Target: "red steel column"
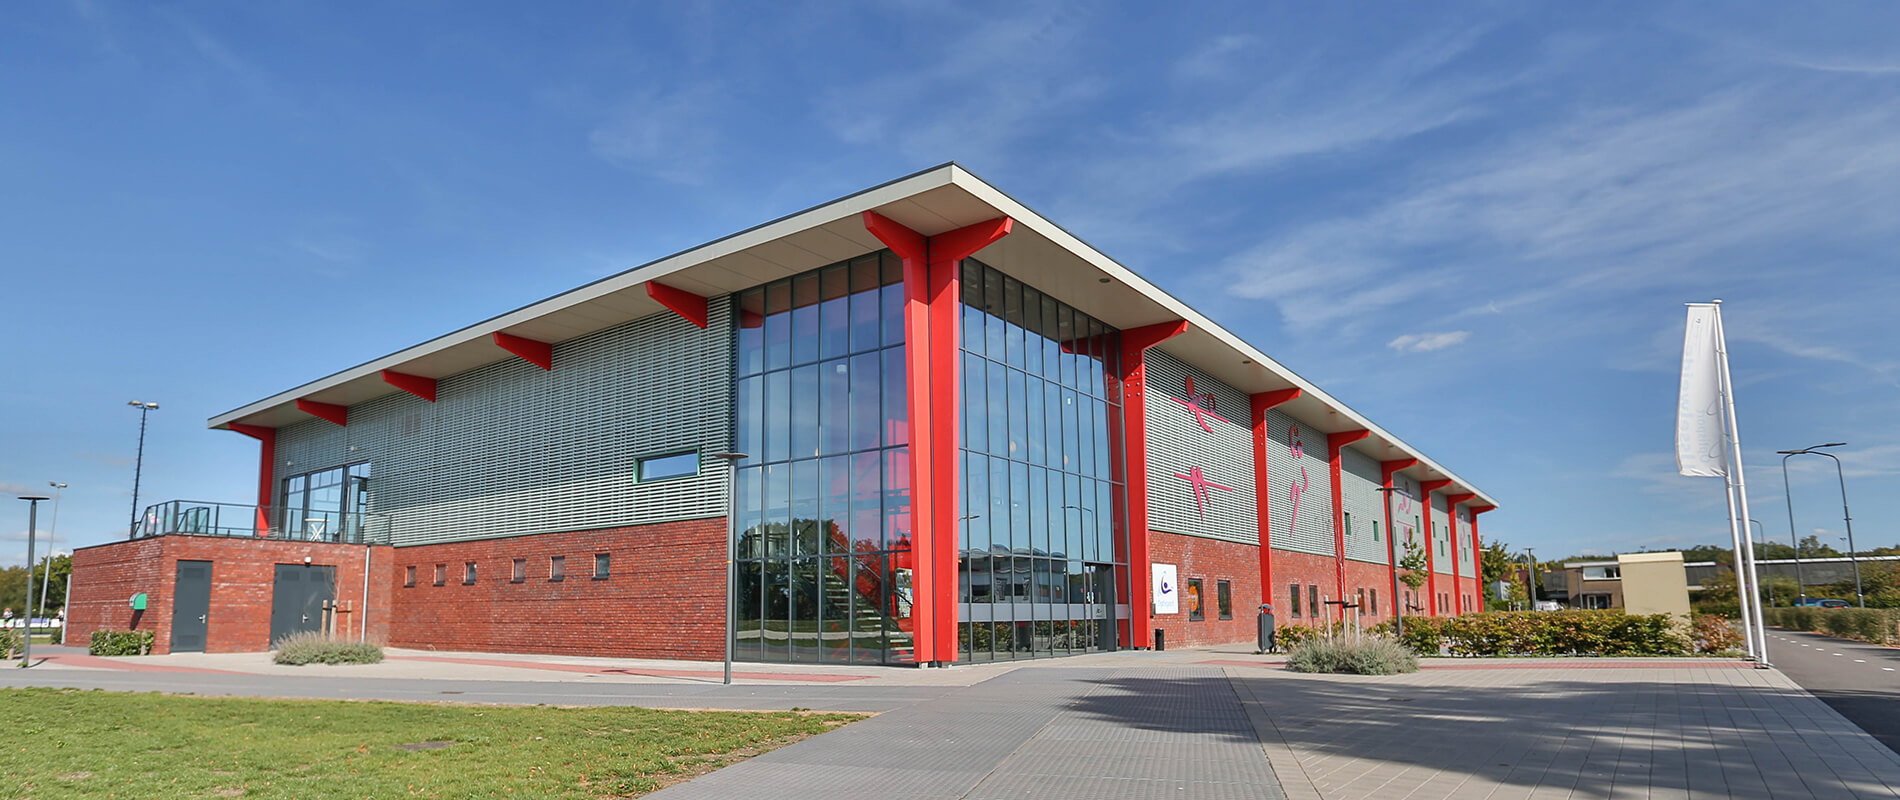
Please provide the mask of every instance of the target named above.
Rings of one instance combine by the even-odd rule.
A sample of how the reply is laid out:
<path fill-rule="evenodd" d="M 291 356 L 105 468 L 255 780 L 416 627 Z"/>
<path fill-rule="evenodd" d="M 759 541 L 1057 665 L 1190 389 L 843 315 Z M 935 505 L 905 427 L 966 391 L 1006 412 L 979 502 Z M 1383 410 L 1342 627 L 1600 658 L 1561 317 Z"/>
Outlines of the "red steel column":
<path fill-rule="evenodd" d="M 269 527 L 269 510 L 274 496 L 275 428 L 237 423 L 229 423 L 228 428 L 233 431 L 257 439 L 260 443 L 256 532 L 258 536 L 268 535 Z"/>
<path fill-rule="evenodd" d="M 1420 481 L 1420 491 L 1423 508 L 1422 525 L 1429 538 L 1427 544 L 1428 576 L 1428 591 L 1430 595 L 1427 607 L 1431 616 L 1437 616 L 1442 613 L 1438 601 L 1437 582 L 1435 564 L 1435 530 L 1433 526 L 1433 505 L 1431 499 L 1432 493 L 1451 484 L 1451 479 Z M 1456 551 L 1454 546 L 1452 550 L 1454 580 L 1456 575 Z"/>
<path fill-rule="evenodd" d="M 1328 434 L 1328 460 L 1334 523 L 1336 580 L 1338 591 L 1337 597 L 1342 603 L 1338 608 L 1340 620 L 1344 622 L 1346 593 L 1344 521 L 1341 452 L 1343 447 L 1368 437 L 1370 430 L 1355 430 Z"/>
<path fill-rule="evenodd" d="M 1189 328 L 1186 320 L 1140 327 L 1122 331 L 1119 374 L 1123 387 L 1122 411 L 1123 425 L 1122 436 L 1127 501 L 1128 547 L 1127 563 L 1130 574 L 1130 645 L 1138 648 L 1153 647 L 1152 626 L 1153 612 L 1150 595 L 1152 564 L 1149 550 L 1146 417 L 1145 410 L 1145 350 L 1184 332 Z"/>
<path fill-rule="evenodd" d="M 1449 533 L 1448 537 L 1452 544 L 1452 551 L 1454 555 L 1454 587 L 1461 587 L 1462 576 L 1457 575 L 1456 570 L 1459 563 L 1457 557 L 1458 537 L 1457 526 L 1458 518 L 1457 509 L 1458 505 L 1473 498 L 1475 494 L 1463 493 L 1464 494 L 1447 495 L 1447 502 Z M 1478 586 L 1481 578 L 1481 560 L 1475 547 L 1473 554 L 1474 591 Z M 1460 614 L 1465 613 L 1462 591 L 1454 599 Z M 1479 602 L 1476 611 L 1483 611 L 1481 602 Z M 1474 593 L 1474 603 L 1478 596 Z"/>
<path fill-rule="evenodd" d="M 1011 232 L 1013 221 L 1005 216 L 928 238 L 878 213 L 866 211 L 862 217 L 866 228 L 902 259 L 905 291 L 905 343 L 912 527 L 914 660 L 918 663 L 955 661 L 958 657 L 957 624 L 956 446 L 959 344 L 959 262 Z"/>
<path fill-rule="evenodd" d="M 1478 530 L 1478 516 L 1482 513 L 1495 509 L 1495 506 L 1484 504 L 1473 504 L 1467 508 L 1472 517 L 1470 523 L 1471 533 L 1474 549 L 1474 554 L 1480 553 L 1480 540 Z M 1480 582 L 1476 588 L 1482 590 L 1482 574 L 1476 579 Z M 1534 603 L 1534 594 L 1526 600 Z M 1482 559 L 1478 557 L 1477 565 L 1482 566 Z"/>
<path fill-rule="evenodd" d="M 1391 491 L 1381 492 L 1388 545 L 1388 566 L 1394 594 L 1398 594 L 1397 560 L 1396 533 L 1391 510 Z M 1393 475 L 1399 471 L 1416 465 L 1420 462 L 1415 457 L 1381 462 L 1382 487 L 1389 490 L 1393 487 Z M 1394 618 L 1402 615 L 1403 607 L 1401 598 L 1394 596 L 1392 600 Z"/>
<path fill-rule="evenodd" d="M 1274 587 L 1272 577 L 1271 536 L 1269 520 L 1268 443 L 1270 439 L 1267 423 L 1267 411 L 1301 396 L 1302 391 L 1299 387 L 1250 395 L 1257 517 L 1258 556 L 1261 591 L 1260 604 L 1271 604 Z"/>

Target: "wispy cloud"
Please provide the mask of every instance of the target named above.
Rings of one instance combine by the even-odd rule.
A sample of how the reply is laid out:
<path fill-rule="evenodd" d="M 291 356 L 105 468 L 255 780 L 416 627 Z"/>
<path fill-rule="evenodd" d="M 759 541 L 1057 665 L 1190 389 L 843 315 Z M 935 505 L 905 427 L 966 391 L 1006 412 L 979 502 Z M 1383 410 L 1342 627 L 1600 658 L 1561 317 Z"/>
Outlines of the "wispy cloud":
<path fill-rule="evenodd" d="M 661 89 L 649 89 L 619 104 L 616 110 L 587 136 L 592 153 L 612 164 L 676 183 L 694 185 L 708 181 L 723 139 L 718 122 L 728 103 L 726 86 L 716 80 Z"/>
<path fill-rule="evenodd" d="M 1459 330 L 1445 332 L 1410 334 L 1402 335 L 1388 342 L 1387 346 L 1399 352 L 1431 352 L 1455 346 L 1465 341 L 1470 335 L 1469 331 Z"/>

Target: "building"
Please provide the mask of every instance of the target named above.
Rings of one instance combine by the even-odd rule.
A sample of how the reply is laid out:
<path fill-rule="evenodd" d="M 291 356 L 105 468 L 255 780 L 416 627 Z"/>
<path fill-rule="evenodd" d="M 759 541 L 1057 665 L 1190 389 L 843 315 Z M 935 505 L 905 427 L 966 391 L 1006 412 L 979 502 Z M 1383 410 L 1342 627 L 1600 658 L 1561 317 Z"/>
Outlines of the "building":
<path fill-rule="evenodd" d="M 1255 605 L 1274 602 L 1282 625 L 1477 610 L 1478 516 L 1497 505 L 1477 488 L 1122 266 L 953 163 L 947 164 L 731 235 L 212 417 L 208 425 L 259 440 L 259 485 L 255 505 L 164 503 L 151 507 L 133 540 L 83 549 L 76 556 L 72 614 L 76 627 L 154 629 L 160 650 L 262 650 L 283 633 L 316 628 L 406 647 L 718 659 L 725 645 L 728 524 L 734 532 L 734 647 L 738 659 L 925 663 L 1041 656 L 1103 649 L 1253 640 Z M 1393 564 L 1409 540 L 1429 556 L 1429 584 L 1395 592 Z"/>
<path fill-rule="evenodd" d="M 1668 613 L 1685 615 L 1690 614 L 1688 573 L 1679 551 L 1621 554 L 1613 559 L 1565 562 L 1563 570 L 1546 573 L 1546 588 L 1562 590 L 1549 593 L 1553 598 L 1579 609 L 1620 609 L 1632 614 Z"/>

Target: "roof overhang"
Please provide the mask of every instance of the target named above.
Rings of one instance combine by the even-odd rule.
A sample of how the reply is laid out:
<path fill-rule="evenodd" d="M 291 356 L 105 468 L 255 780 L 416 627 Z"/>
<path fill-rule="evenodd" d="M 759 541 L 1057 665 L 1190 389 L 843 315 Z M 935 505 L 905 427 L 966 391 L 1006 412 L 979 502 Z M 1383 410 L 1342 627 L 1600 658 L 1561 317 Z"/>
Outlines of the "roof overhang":
<path fill-rule="evenodd" d="M 557 344 L 665 310 L 644 288 L 650 280 L 706 297 L 721 296 L 881 249 L 883 245 L 864 228 L 861 213 L 873 210 L 927 237 L 1005 215 L 1017 221 L 1014 232 L 979 252 L 981 261 L 1121 330 L 1184 319 L 1189 330 L 1159 348 L 1248 394 L 1298 388 L 1302 395 L 1280 408 L 1324 433 L 1366 429 L 1370 435 L 1348 447 L 1380 461 L 1416 458 L 1419 463 L 1398 473 L 1420 480 L 1451 479 L 1447 494 L 1473 493 L 1473 504 L 1498 506 L 1495 500 L 1214 322 L 955 163 L 935 167 L 654 261 L 215 416 L 207 424 L 219 429 L 235 423 L 279 427 L 312 418 L 295 406 L 298 399 L 348 406 L 400 391 L 382 380 L 382 369 L 439 379 L 514 356 L 492 341 L 496 332 Z"/>

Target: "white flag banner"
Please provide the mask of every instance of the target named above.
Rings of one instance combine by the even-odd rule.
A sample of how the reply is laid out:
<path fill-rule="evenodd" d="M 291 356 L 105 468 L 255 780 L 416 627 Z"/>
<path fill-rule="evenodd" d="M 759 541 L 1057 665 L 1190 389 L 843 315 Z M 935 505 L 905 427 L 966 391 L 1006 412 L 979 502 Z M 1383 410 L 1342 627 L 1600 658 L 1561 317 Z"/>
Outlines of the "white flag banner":
<path fill-rule="evenodd" d="M 1687 476 L 1722 477 L 1729 474 L 1719 385 L 1721 369 L 1717 347 L 1717 306 L 1693 303 L 1688 308 L 1683 354 L 1676 435 L 1676 456 L 1680 474 Z"/>

